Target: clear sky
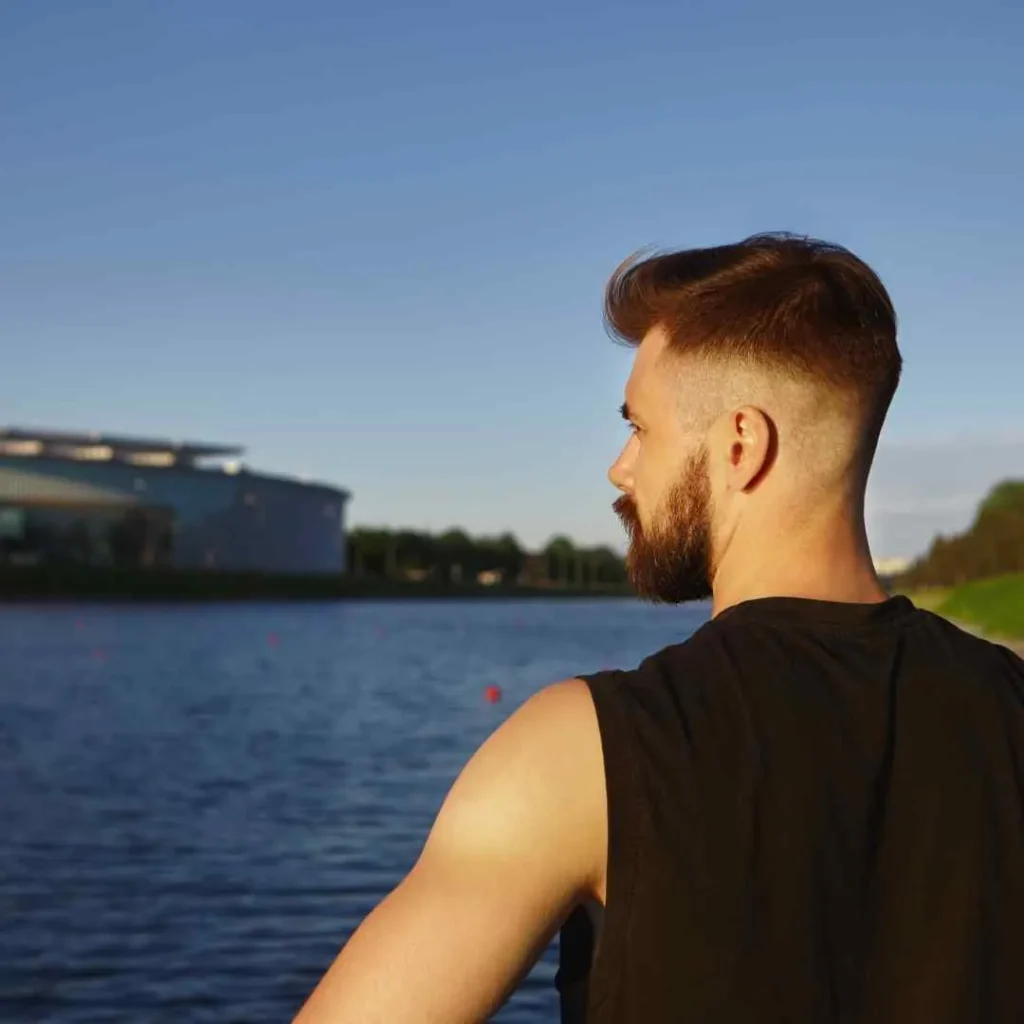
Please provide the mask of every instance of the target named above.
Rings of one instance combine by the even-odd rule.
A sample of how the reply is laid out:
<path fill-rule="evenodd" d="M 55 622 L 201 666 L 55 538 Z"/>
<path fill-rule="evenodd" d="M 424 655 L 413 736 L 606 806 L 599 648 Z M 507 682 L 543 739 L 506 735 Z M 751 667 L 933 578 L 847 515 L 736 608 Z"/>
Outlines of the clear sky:
<path fill-rule="evenodd" d="M 487 532 L 510 528 L 531 545 L 563 531 L 585 542 L 621 541 L 605 471 L 625 436 L 617 411 L 631 356 L 603 336 L 599 306 L 607 274 L 637 247 L 713 244 L 776 228 L 818 235 L 849 245 L 881 272 L 900 310 L 905 369 L 870 494 L 870 528 L 877 555 L 914 554 L 937 529 L 964 526 L 983 491 L 999 477 L 1024 473 L 1024 334 L 1019 317 L 1024 265 L 1024 15 L 1020 4 L 633 2 L 398 3 L 52 1 L 0 7 L 0 424 L 130 432 L 248 444 L 251 466 L 323 479 L 352 489 L 354 521 Z"/>

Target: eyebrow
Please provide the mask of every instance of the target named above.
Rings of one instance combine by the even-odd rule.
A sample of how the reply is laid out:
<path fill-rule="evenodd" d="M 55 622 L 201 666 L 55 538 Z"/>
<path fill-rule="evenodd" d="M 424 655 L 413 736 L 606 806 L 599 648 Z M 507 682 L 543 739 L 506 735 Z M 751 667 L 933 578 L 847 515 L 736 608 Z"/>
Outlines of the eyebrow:
<path fill-rule="evenodd" d="M 632 421 L 632 415 L 627 402 L 623 402 L 620 408 L 621 417 L 628 422 Z"/>

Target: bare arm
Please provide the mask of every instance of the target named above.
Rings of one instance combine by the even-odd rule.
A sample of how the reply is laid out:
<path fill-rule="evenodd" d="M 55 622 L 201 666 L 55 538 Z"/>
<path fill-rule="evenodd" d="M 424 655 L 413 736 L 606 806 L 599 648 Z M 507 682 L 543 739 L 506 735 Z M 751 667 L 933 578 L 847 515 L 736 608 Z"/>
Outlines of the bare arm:
<path fill-rule="evenodd" d="M 584 683 L 573 680 L 544 689 L 509 718 L 475 754 L 447 796 L 418 862 L 401 884 L 371 913 L 349 941 L 294 1022 L 300 1024 L 475 1024 L 488 1018 L 500 1006 L 543 951 L 566 915 L 579 900 L 603 889 L 607 842 L 603 761 L 594 707 Z"/>

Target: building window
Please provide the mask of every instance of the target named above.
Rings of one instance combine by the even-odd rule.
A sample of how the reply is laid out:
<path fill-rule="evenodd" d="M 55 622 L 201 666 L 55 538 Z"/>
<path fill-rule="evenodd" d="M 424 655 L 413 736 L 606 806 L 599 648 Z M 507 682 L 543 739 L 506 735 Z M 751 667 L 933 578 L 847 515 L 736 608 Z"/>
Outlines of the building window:
<path fill-rule="evenodd" d="M 173 549 L 173 513 L 168 509 L 137 506 L 87 506 L 34 504 L 26 507 L 8 506 L 0 511 L 0 564 L 56 564 L 117 565 L 136 568 L 165 565 L 170 562 Z"/>
<path fill-rule="evenodd" d="M 23 509 L 15 507 L 0 508 L 0 539 L 13 539 L 18 540 L 23 537 L 25 529 L 25 513 Z"/>

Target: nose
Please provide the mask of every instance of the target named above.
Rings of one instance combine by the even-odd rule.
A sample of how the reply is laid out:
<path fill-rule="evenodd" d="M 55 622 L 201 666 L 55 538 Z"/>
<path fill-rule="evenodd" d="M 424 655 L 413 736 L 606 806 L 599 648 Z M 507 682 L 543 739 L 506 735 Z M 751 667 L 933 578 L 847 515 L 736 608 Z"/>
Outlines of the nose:
<path fill-rule="evenodd" d="M 632 475 L 631 459 L 629 455 L 630 446 L 628 444 L 608 470 L 608 479 L 615 488 L 625 494 L 630 493 L 633 484 Z"/>

